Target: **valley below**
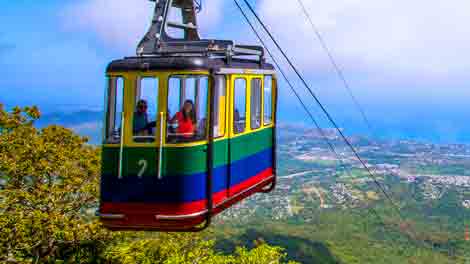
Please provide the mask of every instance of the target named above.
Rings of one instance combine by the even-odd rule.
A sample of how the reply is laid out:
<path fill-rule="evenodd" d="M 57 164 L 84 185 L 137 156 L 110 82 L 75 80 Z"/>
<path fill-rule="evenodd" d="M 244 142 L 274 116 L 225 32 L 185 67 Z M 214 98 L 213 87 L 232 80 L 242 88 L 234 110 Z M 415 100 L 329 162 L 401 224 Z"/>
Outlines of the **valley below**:
<path fill-rule="evenodd" d="M 468 263 L 470 244 L 467 233 L 470 222 L 470 146 L 457 144 L 449 145 L 425 143 L 410 141 L 374 141 L 364 137 L 352 136 L 351 140 L 371 171 L 370 175 L 334 132 L 327 133 L 328 140 L 335 146 L 338 156 L 332 153 L 325 141 L 315 130 L 296 127 L 281 128 L 278 144 L 278 183 L 275 191 L 269 194 L 259 194 L 241 203 L 219 216 L 213 229 L 220 238 L 219 246 L 227 251 L 248 241 L 263 241 L 286 248 L 291 259 L 305 263 Z"/>

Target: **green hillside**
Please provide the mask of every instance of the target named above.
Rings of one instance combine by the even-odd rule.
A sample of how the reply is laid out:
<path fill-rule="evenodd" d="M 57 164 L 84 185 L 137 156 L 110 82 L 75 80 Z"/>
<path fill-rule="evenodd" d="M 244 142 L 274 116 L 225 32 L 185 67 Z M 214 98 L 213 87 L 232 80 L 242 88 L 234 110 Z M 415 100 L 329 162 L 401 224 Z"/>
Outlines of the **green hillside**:
<path fill-rule="evenodd" d="M 228 254 L 214 250 L 215 238 L 210 233 L 192 234 L 156 234 L 140 232 L 110 232 L 102 227 L 93 214 L 97 208 L 100 169 L 99 164 L 100 150 L 93 146 L 86 144 L 87 140 L 60 126 L 50 126 L 40 129 L 35 128 L 34 123 L 41 115 L 37 108 L 16 108 L 11 112 L 5 112 L 0 104 L 0 263 L 146 263 L 286 263 L 284 249 L 263 243 L 252 248 L 238 247 Z"/>
<path fill-rule="evenodd" d="M 456 174 L 464 171 L 455 167 L 466 168 L 468 160 L 461 158 L 448 158 L 448 151 L 459 152 L 467 149 L 449 150 L 438 154 L 434 151 L 423 150 L 420 155 L 409 155 L 411 146 L 376 145 L 374 151 L 362 149 L 368 160 L 379 168 L 389 166 L 390 170 L 378 171 L 380 181 L 394 200 L 394 204 L 387 200 L 350 158 L 346 164 L 351 174 L 331 158 L 318 139 L 306 139 L 301 148 L 281 134 L 279 148 L 279 178 L 277 190 L 270 194 L 258 194 L 218 216 L 210 229 L 200 234 L 175 234 L 138 232 L 112 233 L 102 228 L 94 215 L 98 201 L 100 150 L 70 130 L 55 125 L 36 128 L 34 123 L 41 116 L 36 108 L 17 109 L 10 112 L 0 111 L 0 263 L 287 263 L 291 261 L 306 263 L 421 263 L 429 264 L 466 263 L 470 260 L 470 242 L 465 240 L 465 227 L 470 224 L 470 210 L 464 206 L 468 196 L 467 178 L 463 175 L 446 176 L 445 172 Z M 423 161 L 423 154 L 433 153 L 432 162 L 440 161 L 439 170 Z M 432 175 L 420 176 L 423 171 Z M 400 172 L 394 165 L 400 164 Z"/>

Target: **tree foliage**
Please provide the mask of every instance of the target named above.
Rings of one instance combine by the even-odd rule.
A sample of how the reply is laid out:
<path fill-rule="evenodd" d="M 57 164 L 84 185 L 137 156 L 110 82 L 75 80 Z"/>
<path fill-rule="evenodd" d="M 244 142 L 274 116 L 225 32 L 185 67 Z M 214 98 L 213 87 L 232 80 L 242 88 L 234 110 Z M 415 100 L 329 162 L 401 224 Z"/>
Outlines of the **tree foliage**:
<path fill-rule="evenodd" d="M 205 239 L 198 235 L 190 234 L 162 234 L 155 238 L 137 240 L 130 243 L 124 243 L 118 244 L 108 250 L 105 254 L 105 259 L 110 262 L 124 264 L 134 264 L 132 263 L 145 264 L 161 263 L 172 264 L 210 263 L 219 264 L 253 264 L 258 263 L 281 264 L 287 256 L 281 248 L 277 247 L 273 247 L 263 243 L 251 250 L 241 247 L 237 248 L 236 253 L 232 255 L 226 255 L 219 253 L 214 250 L 215 241 Z M 287 262 L 292 264 L 295 262 Z"/>
<path fill-rule="evenodd" d="M 41 117 L 38 108 L 15 108 L 11 113 L 0 109 L 0 172 L 1 176 L 0 213 L 0 258 L 13 262 L 26 261 L 47 262 L 59 258 L 66 259 L 71 256 L 81 256 L 81 260 L 88 261 L 99 245 L 104 247 L 106 242 L 112 239 L 112 235 L 101 227 L 97 220 L 91 220 L 92 211 L 97 205 L 99 173 L 99 150 L 86 144 L 87 140 L 76 135 L 70 130 L 57 126 L 50 126 L 43 129 L 34 128 L 34 121 Z"/>
<path fill-rule="evenodd" d="M 93 215 L 98 205 L 98 194 L 100 163 L 99 149 L 87 144 L 87 139 L 74 134 L 71 130 L 58 126 L 51 126 L 41 129 L 35 128 L 34 123 L 41 116 L 37 107 L 16 108 L 7 113 L 0 104 L 0 263 L 182 263 L 282 263 L 286 256 L 282 249 L 262 244 L 251 250 L 239 247 L 233 255 L 224 255 L 214 250 L 214 241 L 192 234 L 174 234 L 112 233 L 104 229 Z"/>

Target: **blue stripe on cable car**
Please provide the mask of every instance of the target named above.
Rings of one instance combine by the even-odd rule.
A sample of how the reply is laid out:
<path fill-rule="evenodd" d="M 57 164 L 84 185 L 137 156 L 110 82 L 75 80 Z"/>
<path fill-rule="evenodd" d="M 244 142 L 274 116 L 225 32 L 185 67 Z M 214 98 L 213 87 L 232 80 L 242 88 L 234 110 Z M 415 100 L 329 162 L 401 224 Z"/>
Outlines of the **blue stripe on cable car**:
<path fill-rule="evenodd" d="M 135 175 L 127 175 L 122 179 L 118 179 L 116 175 L 102 175 L 101 195 L 103 202 L 127 203 L 138 202 L 159 202 L 163 203 L 190 202 L 201 200 L 206 198 L 206 173 L 196 173 L 198 174 L 186 175 L 165 176 L 162 180 L 158 180 L 156 175 L 152 177 L 139 178 Z M 221 166 L 214 169 L 213 184 L 213 192 L 219 192 L 227 189 L 245 181 L 267 169 L 273 167 L 272 147 L 255 154 L 227 165 Z M 230 168 L 230 179 L 228 179 L 228 171 Z"/>

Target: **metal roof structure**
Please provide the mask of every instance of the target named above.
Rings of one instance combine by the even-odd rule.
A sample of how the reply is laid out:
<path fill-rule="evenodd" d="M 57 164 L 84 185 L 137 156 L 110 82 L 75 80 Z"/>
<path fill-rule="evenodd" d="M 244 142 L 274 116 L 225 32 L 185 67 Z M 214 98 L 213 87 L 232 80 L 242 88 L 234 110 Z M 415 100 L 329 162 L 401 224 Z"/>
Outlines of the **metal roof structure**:
<path fill-rule="evenodd" d="M 187 56 L 194 57 L 226 58 L 229 64 L 232 58 L 249 58 L 263 65 L 265 58 L 264 48 L 259 46 L 237 45 L 232 41 L 228 40 L 201 39 L 199 35 L 196 14 L 198 10 L 202 7 L 193 0 L 149 0 L 156 3 L 151 26 L 148 31 L 138 45 L 136 53 L 138 57 L 183 57 Z M 171 21 L 176 18 L 181 21 Z"/>

